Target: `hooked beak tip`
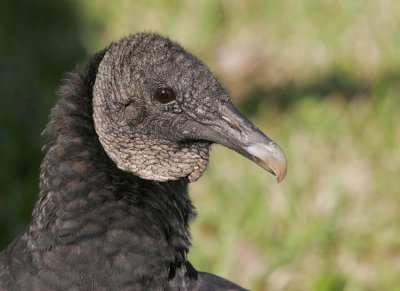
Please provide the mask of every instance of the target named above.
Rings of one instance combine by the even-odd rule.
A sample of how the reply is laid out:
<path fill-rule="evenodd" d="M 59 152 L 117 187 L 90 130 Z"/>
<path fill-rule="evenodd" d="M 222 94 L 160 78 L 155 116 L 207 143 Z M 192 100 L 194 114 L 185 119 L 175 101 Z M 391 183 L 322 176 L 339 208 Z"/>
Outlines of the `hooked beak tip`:
<path fill-rule="evenodd" d="M 277 144 L 273 142 L 266 143 L 268 144 L 262 143 L 254 143 L 248 146 L 247 146 L 246 150 L 251 156 L 254 162 L 271 173 L 276 176 L 278 184 L 285 178 L 287 171 L 287 164 L 286 159 L 283 152 Z"/>

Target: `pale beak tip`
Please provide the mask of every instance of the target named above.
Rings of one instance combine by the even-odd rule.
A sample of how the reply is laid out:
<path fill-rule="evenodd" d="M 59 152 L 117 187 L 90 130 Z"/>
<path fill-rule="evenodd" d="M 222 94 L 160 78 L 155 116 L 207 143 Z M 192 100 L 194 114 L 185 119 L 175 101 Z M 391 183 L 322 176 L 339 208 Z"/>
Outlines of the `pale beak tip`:
<path fill-rule="evenodd" d="M 267 144 L 257 143 L 253 144 L 247 147 L 247 152 L 251 155 L 253 159 L 257 164 L 271 173 L 276 176 L 277 182 L 278 183 L 282 182 L 286 175 L 287 171 L 287 162 L 285 156 L 279 146 L 273 142 Z"/>
<path fill-rule="evenodd" d="M 274 173 L 276 177 L 278 185 L 281 181 L 282 182 L 286 175 L 287 171 L 286 165 L 285 167 L 280 170 L 282 171 L 278 171 L 274 172 Z"/>

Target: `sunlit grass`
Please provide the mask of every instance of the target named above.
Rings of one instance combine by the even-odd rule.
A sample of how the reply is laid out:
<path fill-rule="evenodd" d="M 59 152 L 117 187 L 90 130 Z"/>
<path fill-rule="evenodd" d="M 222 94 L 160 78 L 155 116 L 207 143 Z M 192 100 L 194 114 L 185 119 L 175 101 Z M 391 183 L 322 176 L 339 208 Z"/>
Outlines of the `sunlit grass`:
<path fill-rule="evenodd" d="M 395 222 L 400 220 L 400 207 L 397 188 L 400 162 L 400 114 L 394 114 L 400 103 L 392 96 L 382 96 L 383 100 L 379 104 L 363 99 L 355 99 L 348 102 L 334 96 L 321 101 L 310 98 L 304 98 L 283 115 L 267 114 L 267 110 L 255 119 L 263 130 L 270 133 L 282 146 L 288 156 L 289 168 L 287 179 L 278 186 L 270 175 L 255 165 L 227 149 L 216 147 L 213 151 L 210 166 L 203 179 L 191 186 L 192 196 L 201 214 L 192 227 L 195 245 L 190 256 L 199 268 L 227 276 L 255 290 L 395 290 L 400 283 L 398 275 L 400 264 L 400 226 Z"/>

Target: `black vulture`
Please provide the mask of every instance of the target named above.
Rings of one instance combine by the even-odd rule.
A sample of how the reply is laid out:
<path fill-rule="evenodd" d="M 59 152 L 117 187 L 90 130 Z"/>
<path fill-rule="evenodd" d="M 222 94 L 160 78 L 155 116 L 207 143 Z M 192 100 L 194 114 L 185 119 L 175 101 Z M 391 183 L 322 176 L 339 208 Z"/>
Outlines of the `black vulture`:
<path fill-rule="evenodd" d="M 189 223 L 195 216 L 195 211 L 188 194 L 188 183 L 197 180 L 207 167 L 210 144 L 218 143 L 238 152 L 277 176 L 279 182 L 286 175 L 286 160 L 280 148 L 249 121 L 232 105 L 226 91 L 204 64 L 176 43 L 157 34 L 141 33 L 125 38 L 96 54 L 83 70 L 70 74 L 58 92 L 59 98 L 50 115 L 44 134 L 46 141 L 44 148 L 45 154 L 40 171 L 40 194 L 32 215 L 32 219 L 25 231 L 0 253 L 0 290 L 245 290 L 213 274 L 196 271 L 187 259 L 190 243 Z"/>

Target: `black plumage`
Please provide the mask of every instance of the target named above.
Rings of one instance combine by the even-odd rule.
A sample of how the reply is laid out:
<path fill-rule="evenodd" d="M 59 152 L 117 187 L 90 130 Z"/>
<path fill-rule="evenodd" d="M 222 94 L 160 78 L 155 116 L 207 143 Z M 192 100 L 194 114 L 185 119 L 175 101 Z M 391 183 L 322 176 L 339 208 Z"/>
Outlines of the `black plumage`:
<path fill-rule="evenodd" d="M 137 34 L 112 45 L 94 56 L 84 70 L 70 74 L 58 93 L 59 99 L 51 112 L 49 122 L 44 132 L 46 143 L 44 149 L 46 153 L 41 166 L 39 199 L 33 212 L 32 220 L 25 232 L 0 253 L 0 290 L 244 290 L 236 285 L 216 276 L 196 271 L 186 259 L 190 246 L 189 224 L 196 214 L 187 192 L 188 183 L 197 179 L 205 169 L 208 161 L 208 148 L 212 142 L 221 143 L 239 152 L 278 176 L 278 181 L 284 177 L 286 169 L 284 157 L 277 146 L 235 110 L 229 101 L 226 92 L 203 64 L 175 43 L 155 34 Z"/>

